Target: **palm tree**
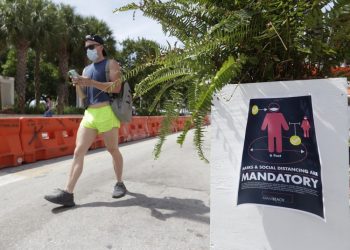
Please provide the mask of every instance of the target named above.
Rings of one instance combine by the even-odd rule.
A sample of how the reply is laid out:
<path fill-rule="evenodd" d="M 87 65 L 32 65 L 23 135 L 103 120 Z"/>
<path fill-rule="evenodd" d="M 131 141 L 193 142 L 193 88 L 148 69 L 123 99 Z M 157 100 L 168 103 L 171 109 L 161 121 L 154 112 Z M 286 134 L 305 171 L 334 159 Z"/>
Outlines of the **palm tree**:
<path fill-rule="evenodd" d="M 82 18 L 75 14 L 74 9 L 68 5 L 61 4 L 58 6 L 57 19 L 57 41 L 56 39 L 58 63 L 60 78 L 60 83 L 58 87 L 57 110 L 58 114 L 62 114 L 64 106 L 68 104 L 68 78 L 67 73 L 69 69 L 69 61 L 71 52 L 78 47 L 77 40 L 80 39 L 80 34 L 79 30 L 81 25 L 80 20 L 81 22 Z"/>
<path fill-rule="evenodd" d="M 5 30 L 1 25 L 0 28 L 0 56 L 7 48 L 6 39 L 6 35 Z M 0 24 L 3 24 L 4 22 L 4 15 L 0 14 Z M 4 3 L 0 2 L 0 9 L 2 9 L 4 5 Z"/>
<path fill-rule="evenodd" d="M 35 0 L 31 1 L 27 0 L 5 0 L 1 2 L 1 18 L 2 22 L 1 30 L 6 33 L 6 36 L 9 44 L 13 44 L 17 51 L 17 60 L 15 82 L 15 87 L 18 97 L 18 106 L 21 112 L 24 113 L 26 88 L 27 54 L 33 35 L 35 28 L 36 28 L 32 21 L 36 18 L 36 13 L 35 9 L 39 0 Z"/>
<path fill-rule="evenodd" d="M 35 52 L 34 80 L 35 91 L 36 107 L 39 107 L 39 103 L 41 94 L 40 87 L 40 64 L 42 52 L 49 49 L 51 42 L 55 36 L 55 24 L 53 20 L 57 10 L 55 5 L 46 0 L 41 0 L 43 1 L 39 1 L 35 11 L 36 11 L 36 16 L 34 22 L 36 28 L 35 28 L 31 45 Z"/>

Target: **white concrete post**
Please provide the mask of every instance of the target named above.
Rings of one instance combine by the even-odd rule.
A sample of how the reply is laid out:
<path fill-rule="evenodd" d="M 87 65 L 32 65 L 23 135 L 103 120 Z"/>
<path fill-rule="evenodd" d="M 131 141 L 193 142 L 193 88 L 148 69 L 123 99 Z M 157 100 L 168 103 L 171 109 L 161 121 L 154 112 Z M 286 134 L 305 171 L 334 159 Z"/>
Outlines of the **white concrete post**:
<path fill-rule="evenodd" d="M 350 250 L 349 180 L 348 173 L 348 129 L 346 79 L 342 78 L 331 79 L 244 84 L 238 86 L 234 85 L 227 86 L 219 93 L 214 96 L 214 105 L 212 109 L 211 152 L 211 198 L 210 233 L 211 249 L 220 250 L 341 250 Z M 325 214 L 325 219 L 296 209 L 255 204 L 242 204 L 237 207 L 237 199 L 240 173 L 247 121 L 249 109 L 249 100 L 257 98 L 270 98 L 304 96 L 311 96 L 312 98 L 313 115 L 320 161 L 323 190 L 323 203 Z"/>
<path fill-rule="evenodd" d="M 0 76 L 1 100 L 1 104 L 2 108 L 8 107 L 12 107 L 14 104 L 14 78 L 12 77 L 6 77 Z"/>

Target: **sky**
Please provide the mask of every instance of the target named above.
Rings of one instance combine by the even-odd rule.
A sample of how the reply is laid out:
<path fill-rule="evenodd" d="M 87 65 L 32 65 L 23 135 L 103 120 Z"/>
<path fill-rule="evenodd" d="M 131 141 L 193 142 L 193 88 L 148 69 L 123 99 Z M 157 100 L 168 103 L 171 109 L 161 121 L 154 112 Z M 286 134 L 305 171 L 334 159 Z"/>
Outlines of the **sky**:
<path fill-rule="evenodd" d="M 160 24 L 159 24 L 154 20 L 143 16 L 141 11 L 136 12 L 135 16 L 135 20 L 133 20 L 133 11 L 113 13 L 113 10 L 133 2 L 138 3 L 138 0 L 132 1 L 134 0 L 52 0 L 55 4 L 63 3 L 74 7 L 76 13 L 85 16 L 94 16 L 100 20 L 105 21 L 113 32 L 115 38 L 118 43 L 128 38 L 135 39 L 140 38 L 144 38 L 155 41 L 163 45 L 167 45 L 167 40 L 172 46 L 177 40 L 177 38 L 166 36 L 163 32 Z"/>

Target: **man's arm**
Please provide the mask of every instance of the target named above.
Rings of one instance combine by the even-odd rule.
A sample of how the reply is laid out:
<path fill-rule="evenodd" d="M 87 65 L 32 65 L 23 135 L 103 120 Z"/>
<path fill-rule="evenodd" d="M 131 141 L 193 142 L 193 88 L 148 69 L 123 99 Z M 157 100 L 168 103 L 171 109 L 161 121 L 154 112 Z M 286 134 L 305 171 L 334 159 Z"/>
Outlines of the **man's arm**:
<path fill-rule="evenodd" d="M 109 65 L 109 75 L 110 81 L 108 82 L 101 82 L 94 80 L 91 79 L 83 75 L 83 76 L 79 77 L 75 80 L 76 84 L 80 86 L 92 86 L 106 92 L 113 93 L 119 93 L 121 89 L 122 77 L 121 73 L 121 69 L 117 61 L 113 60 L 110 60 Z"/>
<path fill-rule="evenodd" d="M 119 64 L 116 60 L 110 60 L 109 65 L 109 77 L 111 84 L 113 81 L 113 83 L 109 91 L 109 92 L 114 93 L 119 93 L 121 89 L 122 83 L 122 75 L 121 68 Z"/>
<path fill-rule="evenodd" d="M 73 85 L 74 83 L 76 87 L 76 91 L 80 99 L 82 99 L 86 98 L 86 96 L 84 92 L 85 92 L 84 89 L 84 87 L 77 84 L 76 78 L 74 78 L 73 80 L 72 78 Z M 84 77 L 85 73 L 85 67 L 82 74 Z"/>

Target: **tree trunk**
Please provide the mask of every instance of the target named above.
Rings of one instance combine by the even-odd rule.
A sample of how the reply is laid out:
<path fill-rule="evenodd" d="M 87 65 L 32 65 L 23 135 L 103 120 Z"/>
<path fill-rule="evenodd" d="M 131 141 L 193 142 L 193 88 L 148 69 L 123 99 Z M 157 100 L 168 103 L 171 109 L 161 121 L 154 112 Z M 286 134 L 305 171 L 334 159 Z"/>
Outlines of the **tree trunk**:
<path fill-rule="evenodd" d="M 35 97 L 36 103 L 36 109 L 38 109 L 40 105 L 40 98 L 41 94 L 40 87 L 40 67 L 41 53 L 40 49 L 36 49 L 38 50 L 35 50 L 35 60 L 34 77 Z"/>
<path fill-rule="evenodd" d="M 25 113 L 25 102 L 26 88 L 27 82 L 26 82 L 27 60 L 27 53 L 29 46 L 29 42 L 25 40 L 19 40 L 16 46 L 17 52 L 16 78 L 15 79 L 15 88 L 17 93 L 18 99 L 18 105 L 19 109 L 22 114 Z"/>
<path fill-rule="evenodd" d="M 68 77 L 67 73 L 68 71 L 68 62 L 69 56 L 67 50 L 66 45 L 62 45 L 59 54 L 59 64 L 60 82 L 58 88 L 57 109 L 58 114 L 63 114 L 64 106 L 68 104 L 68 85 L 67 87 Z"/>

